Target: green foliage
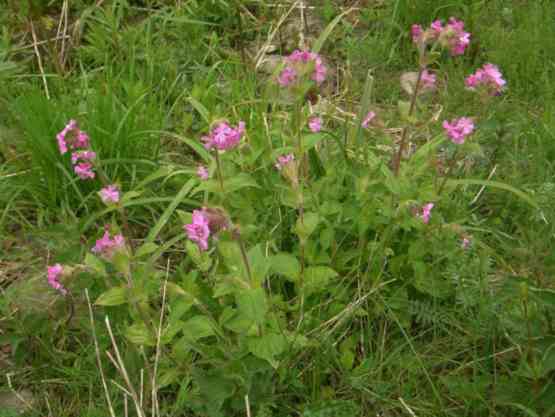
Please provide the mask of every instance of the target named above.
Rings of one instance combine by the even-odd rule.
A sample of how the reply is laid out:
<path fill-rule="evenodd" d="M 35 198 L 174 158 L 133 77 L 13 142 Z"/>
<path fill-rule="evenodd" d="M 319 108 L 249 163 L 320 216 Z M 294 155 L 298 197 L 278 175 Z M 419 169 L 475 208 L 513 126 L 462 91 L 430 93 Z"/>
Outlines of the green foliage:
<path fill-rule="evenodd" d="M 137 390 L 142 386 L 144 406 L 149 415 L 154 391 L 163 415 L 244 416 L 473 415 L 553 415 L 555 354 L 553 270 L 554 131 L 552 73 L 553 6 L 549 2 L 417 1 L 402 0 L 350 10 L 331 0 L 315 10 L 326 21 L 307 42 L 324 55 L 335 90 L 307 82 L 291 93 L 267 86 L 270 81 L 249 62 L 283 13 L 265 2 L 212 0 L 180 2 L 117 0 L 97 6 L 71 1 L 67 61 L 63 68 L 56 63 L 59 44 L 40 44 L 46 82 L 38 69 L 34 49 L 19 44 L 18 25 L 33 18 L 40 39 L 53 37 L 51 23 L 63 1 L 8 2 L 16 16 L 5 29 L 0 47 L 0 79 L 6 87 L 0 94 L 0 216 L 2 285 L 0 346 L 16 386 L 45 389 L 36 410 L 55 415 L 107 415 L 84 290 L 90 292 L 96 337 L 116 416 L 134 408 L 121 397 L 127 380 L 104 353 L 115 353 L 103 319 L 108 316 L 130 380 Z M 468 55 L 454 59 L 437 53 L 431 66 L 440 81 L 438 91 L 412 101 L 398 84 L 401 73 L 417 67 L 409 26 L 451 16 L 462 18 L 473 37 Z M 70 118 L 78 119 L 98 155 L 98 177 L 92 182 L 77 180 L 68 157 L 58 154 L 56 135 Z M 496 62 L 509 82 L 506 93 L 483 102 L 463 87 L 463 78 L 485 62 Z M 239 148 L 216 155 L 198 140 L 224 118 L 234 125 L 244 119 L 248 130 Z M 462 146 L 444 138 L 440 121 L 464 115 L 473 117 L 478 129 Z M 204 250 L 184 234 L 183 225 L 192 223 L 192 210 L 211 209 L 209 249 Z M 113 252 L 91 254 L 90 249 L 106 230 L 125 235 L 126 244 Z M 70 293 L 64 297 L 48 286 L 44 266 L 63 263 L 61 283 Z M 110 182 L 120 186 L 120 202 L 104 205 L 97 192 Z M 407 151 L 397 173 L 394 162 L 403 128 L 408 129 Z M 324 130 L 311 134 L 306 121 L 315 114 L 324 117 Z M 279 171 L 274 168 L 277 156 L 293 153 L 296 161 Z M 367 130 L 359 125 L 370 109 L 379 115 Z M 207 167 L 211 178 L 202 182 L 195 173 L 200 163 Z M 429 223 L 422 221 L 422 206 L 434 202 Z M 288 26 L 271 41 L 283 50 Z M 323 98 L 314 106 L 305 99 L 316 90 Z M 50 100 L 44 95 L 44 81 L 49 86 Z M 341 60 L 341 71 L 330 70 Z"/>

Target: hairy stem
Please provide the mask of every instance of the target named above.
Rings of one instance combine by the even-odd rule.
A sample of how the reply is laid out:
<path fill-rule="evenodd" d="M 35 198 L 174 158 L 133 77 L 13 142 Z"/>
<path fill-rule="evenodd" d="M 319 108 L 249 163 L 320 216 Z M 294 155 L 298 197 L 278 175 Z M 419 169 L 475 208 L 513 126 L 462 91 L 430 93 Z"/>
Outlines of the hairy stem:
<path fill-rule="evenodd" d="M 245 246 L 240 233 L 238 229 L 236 227 L 233 232 L 233 237 L 236 241 L 238 244 L 241 254 L 242 260 L 244 264 L 250 284 L 253 286 L 255 285 L 253 278 L 247 253 Z"/>
<path fill-rule="evenodd" d="M 218 150 L 216 150 L 215 155 L 216 162 L 217 166 L 217 173 L 218 179 L 220 184 L 221 192 L 224 193 L 224 187 L 223 176 L 222 172 L 220 159 L 219 155 Z"/>
<path fill-rule="evenodd" d="M 456 162 L 458 154 L 458 149 L 457 147 L 449 163 L 447 170 L 439 187 L 437 195 L 440 196 L 445 186 L 451 172 Z"/>

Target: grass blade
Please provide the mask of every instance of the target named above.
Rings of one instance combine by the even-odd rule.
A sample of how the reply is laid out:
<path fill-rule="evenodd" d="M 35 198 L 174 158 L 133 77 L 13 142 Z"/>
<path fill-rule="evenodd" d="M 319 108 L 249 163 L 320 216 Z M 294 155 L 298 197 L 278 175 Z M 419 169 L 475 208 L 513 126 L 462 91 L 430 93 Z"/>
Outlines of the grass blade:
<path fill-rule="evenodd" d="M 539 208 L 538 204 L 527 194 L 507 184 L 501 182 L 488 180 L 464 179 L 450 179 L 447 183 L 451 185 L 480 185 L 487 186 L 500 189 L 511 192 L 525 201 L 535 208 Z"/>

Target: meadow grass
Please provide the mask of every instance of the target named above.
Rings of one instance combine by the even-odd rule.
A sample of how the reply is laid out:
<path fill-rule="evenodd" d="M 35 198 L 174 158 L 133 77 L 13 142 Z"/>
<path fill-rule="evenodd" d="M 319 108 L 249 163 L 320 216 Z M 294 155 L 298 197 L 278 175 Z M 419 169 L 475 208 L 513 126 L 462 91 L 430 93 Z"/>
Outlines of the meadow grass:
<path fill-rule="evenodd" d="M 40 38 L 50 38 L 64 2 L 34 2 L 28 11 L 10 4 L 0 17 L 7 25 L 0 52 L 0 139 L 0 266 L 3 292 L 0 343 L 7 353 L 0 366 L 17 390 L 30 389 L 37 397 L 28 415 L 109 416 L 100 379 L 86 303 L 81 293 L 86 287 L 96 298 L 105 291 L 94 260 L 84 258 L 99 235 L 102 221 L 114 222 L 120 211 L 104 207 L 97 199 L 98 182 L 79 182 L 57 150 L 55 136 L 70 118 L 78 118 L 93 140 L 93 149 L 102 157 L 105 174 L 131 194 L 125 208 L 132 246 L 145 248 L 136 270 L 139 289 L 131 296 L 141 308 L 132 311 L 95 305 L 97 334 L 102 353 L 113 348 L 102 319 L 109 314 L 132 382 L 147 381 L 155 352 L 141 315 L 158 318 L 162 297 L 157 283 L 169 278 L 167 315 L 169 342 L 162 347 L 158 396 L 162 415 L 232 415 L 301 416 L 555 416 L 555 339 L 553 313 L 555 158 L 554 128 L 555 6 L 552 2 L 404 0 L 365 5 L 339 21 L 320 51 L 336 71 L 338 86 L 325 99 L 347 112 L 357 113 L 361 102 L 392 116 L 404 94 L 398 85 L 402 72 L 416 70 L 416 54 L 410 40 L 409 25 L 455 16 L 464 20 L 473 38 L 467 55 L 433 66 L 442 77 L 429 105 L 441 106 L 441 121 L 465 114 L 480 117 L 481 147 L 469 152 L 473 178 L 496 180 L 531 195 L 536 208 L 513 192 L 469 183 L 443 204 L 444 214 L 476 236 L 477 245 L 461 255 L 456 242 L 436 234 L 425 240 L 410 228 L 393 229 L 386 214 L 390 201 L 380 197 L 387 185 L 373 183 L 383 165 L 360 165 L 365 151 L 349 149 L 351 131 L 340 117 L 325 126 L 337 140 L 308 155 L 315 179 L 304 201 L 328 217 L 302 251 L 313 277 L 331 289 L 322 294 L 306 283 L 306 305 L 296 306 L 298 283 L 275 278 L 264 285 L 270 307 L 259 307 L 257 291 L 233 300 L 233 306 L 253 305 L 251 314 L 274 314 L 244 339 L 228 330 L 244 325 L 230 318 L 224 297 L 233 298 L 218 269 L 182 241 L 182 225 L 191 220 L 188 212 L 207 203 L 210 185 L 195 194 L 194 172 L 201 161 L 215 173 L 216 163 L 197 140 L 210 129 L 210 122 L 226 117 L 247 122 L 249 147 L 234 158 L 222 158 L 223 169 L 237 178 L 221 201 L 240 225 L 255 275 L 267 273 L 261 258 L 298 251 L 295 199 L 283 186 L 270 193 L 279 173 L 266 174 L 283 148 L 291 124 L 283 103 L 273 99 L 267 76 L 246 64 L 255 40 L 264 40 L 284 11 L 259 1 L 109 1 L 97 8 L 83 2 L 72 5 L 69 16 L 80 23 L 78 41 L 69 42 L 64 66 L 57 63 L 60 43 L 40 48 L 51 99 L 46 98 L 43 80 L 23 22 L 33 18 Z M 498 64 L 509 84 L 506 92 L 489 108 L 455 83 L 488 61 Z M 61 302 L 45 283 L 45 264 L 88 264 L 76 280 L 72 302 Z M 103 354 L 103 366 L 116 415 L 135 414 L 133 401 L 120 371 Z M 270 333 L 303 312 L 298 323 L 284 330 L 291 343 L 276 354 L 279 338 L 257 355 L 245 355 L 244 349 L 262 329 Z M 222 265 L 233 265 L 228 274 L 242 272 L 241 255 L 224 235 L 220 248 Z M 325 24 L 348 8 L 348 2 L 323 1 L 313 11 Z M 363 137 L 377 153 L 392 144 L 379 135 Z M 393 115 L 385 128 L 399 128 L 404 121 Z M 109 280 L 115 281 L 124 262 L 108 271 Z M 276 264 L 270 267 L 273 277 L 289 273 Z M 319 269 L 330 266 L 342 273 L 328 276 Z M 364 99 L 368 70 L 374 80 Z M 440 125 L 428 127 L 430 136 L 441 133 Z M 4 379 L 1 391 L 12 392 Z M 416 189 L 412 198 L 424 198 Z"/>

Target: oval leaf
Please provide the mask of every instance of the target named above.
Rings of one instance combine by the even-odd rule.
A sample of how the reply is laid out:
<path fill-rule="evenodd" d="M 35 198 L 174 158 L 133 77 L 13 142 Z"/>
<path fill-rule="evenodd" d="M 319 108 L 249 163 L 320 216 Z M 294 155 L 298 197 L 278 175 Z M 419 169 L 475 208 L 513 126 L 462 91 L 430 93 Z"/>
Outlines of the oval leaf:
<path fill-rule="evenodd" d="M 114 287 L 105 292 L 99 296 L 94 305 L 107 306 L 112 306 L 121 305 L 127 302 L 128 288 L 126 287 Z"/>

